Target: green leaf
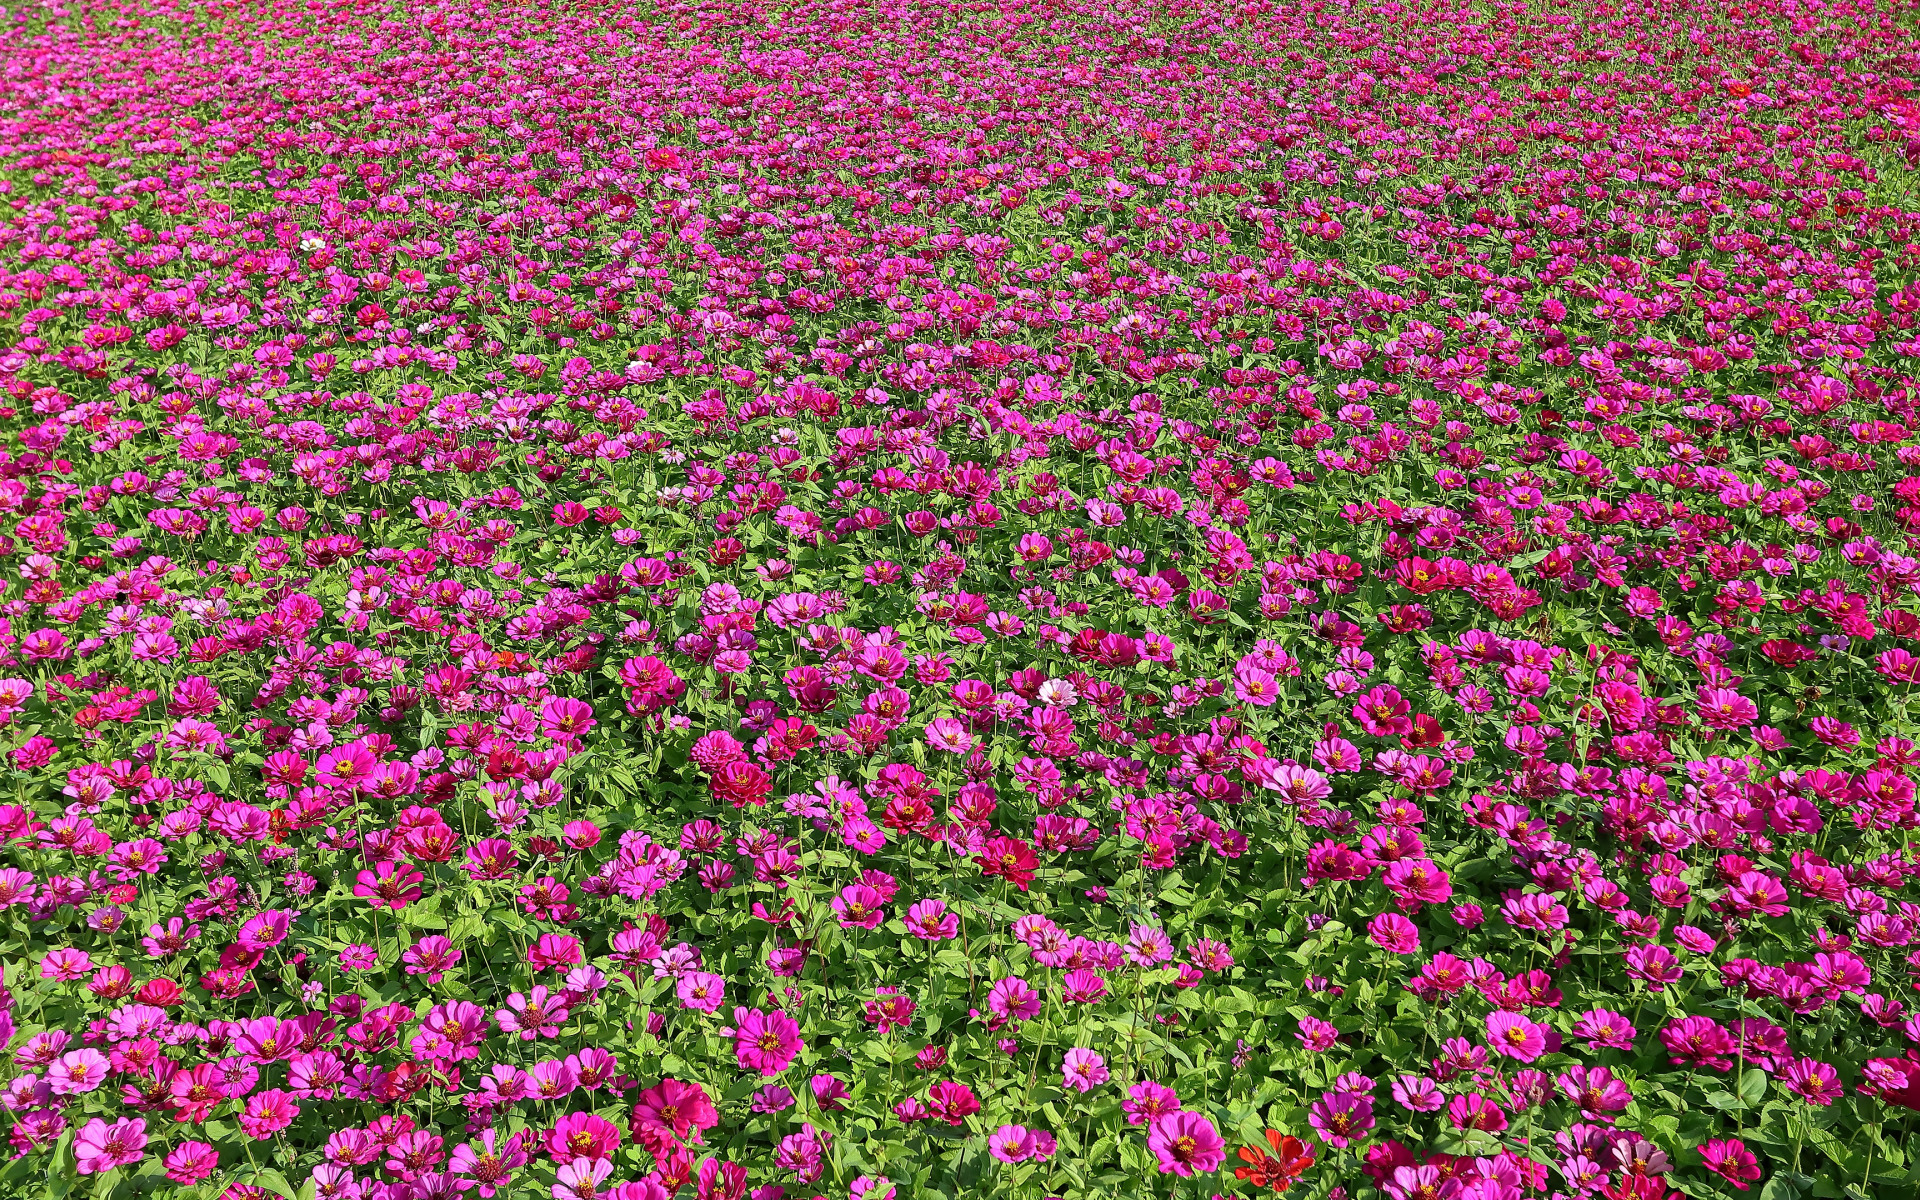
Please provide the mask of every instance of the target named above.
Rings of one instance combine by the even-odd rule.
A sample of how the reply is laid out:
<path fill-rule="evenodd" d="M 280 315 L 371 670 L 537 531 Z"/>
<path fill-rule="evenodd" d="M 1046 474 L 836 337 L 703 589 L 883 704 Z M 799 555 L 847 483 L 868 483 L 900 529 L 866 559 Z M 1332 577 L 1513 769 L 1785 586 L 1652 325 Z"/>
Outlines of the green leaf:
<path fill-rule="evenodd" d="M 1739 1097 L 1745 1107 L 1754 1107 L 1760 1104 L 1766 1095 L 1768 1080 L 1767 1074 L 1759 1068 L 1750 1068 L 1742 1074 L 1739 1085 Z"/>
<path fill-rule="evenodd" d="M 92 1195 L 97 1200 L 109 1200 L 123 1181 L 124 1176 L 120 1168 L 116 1167 L 96 1176 L 93 1183 Z"/>
<path fill-rule="evenodd" d="M 1810 1191 L 1813 1183 L 1812 1177 L 1785 1171 L 1779 1171 L 1774 1174 L 1762 1189 L 1756 1200 L 1796 1200 Z"/>
<path fill-rule="evenodd" d="M 288 1200 L 296 1200 L 297 1191 L 283 1173 L 274 1168 L 266 1168 L 259 1171 L 251 1181 L 256 1185 L 265 1187 Z"/>
<path fill-rule="evenodd" d="M 1458 1130 L 1441 1136 L 1435 1143 L 1436 1148 L 1444 1153 L 1460 1156 L 1483 1156 L 1497 1154 L 1500 1149 L 1500 1142 L 1494 1135 L 1480 1130 Z"/>
<path fill-rule="evenodd" d="M 74 1131 L 70 1129 L 61 1135 L 55 1146 L 49 1167 L 46 1194 L 54 1200 L 66 1196 L 79 1177 L 73 1152 Z"/>

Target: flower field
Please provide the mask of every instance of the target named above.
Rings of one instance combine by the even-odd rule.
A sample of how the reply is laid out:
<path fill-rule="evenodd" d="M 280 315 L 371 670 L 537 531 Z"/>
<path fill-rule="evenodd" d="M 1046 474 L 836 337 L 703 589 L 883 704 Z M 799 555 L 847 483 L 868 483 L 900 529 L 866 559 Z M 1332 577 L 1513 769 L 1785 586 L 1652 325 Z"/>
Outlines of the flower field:
<path fill-rule="evenodd" d="M 514 3 L 485 0 L 46 0 L 0 10 L 0 743 L 3 1195 L 318 1200 L 928 1200 L 1295 1195 L 1336 1200 L 1865 1200 L 1919 1195 L 1920 729 L 1920 28 L 1901 2 L 886 0 Z"/>

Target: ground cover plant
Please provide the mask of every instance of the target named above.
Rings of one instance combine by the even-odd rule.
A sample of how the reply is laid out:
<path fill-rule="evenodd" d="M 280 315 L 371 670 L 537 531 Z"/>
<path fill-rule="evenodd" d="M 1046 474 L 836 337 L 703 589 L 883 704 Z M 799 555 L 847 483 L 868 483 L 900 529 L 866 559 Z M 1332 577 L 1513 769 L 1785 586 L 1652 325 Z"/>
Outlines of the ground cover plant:
<path fill-rule="evenodd" d="M 0 8 L 0 740 L 12 777 L 0 814 L 0 1007 L 10 1194 L 380 1200 L 1303 1195 L 1432 1199 L 1911 1196 L 1920 1083 L 1914 688 L 1920 680 L 1919 105 L 1912 7 L 1866 0 L 1643 3 L 583 3 L 110 2 Z"/>

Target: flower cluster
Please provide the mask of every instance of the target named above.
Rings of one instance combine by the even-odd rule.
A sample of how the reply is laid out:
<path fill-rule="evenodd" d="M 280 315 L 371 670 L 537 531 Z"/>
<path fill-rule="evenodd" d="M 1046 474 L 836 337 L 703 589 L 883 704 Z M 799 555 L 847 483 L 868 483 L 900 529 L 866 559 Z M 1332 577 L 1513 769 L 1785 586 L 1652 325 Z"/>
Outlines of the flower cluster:
<path fill-rule="evenodd" d="M 0 744 L 16 783 L 0 805 L 0 1092 L 10 1153 L 0 1190 L 331 1200 L 772 1200 L 1265 1194 L 1480 1200 L 1899 1194 L 1920 1094 L 1920 909 L 1912 687 L 1920 681 L 1920 217 L 1911 24 L 1864 0 L 1478 5 L 799 0 L 791 5 L 107 1 L 1 11 L 0 301 Z"/>

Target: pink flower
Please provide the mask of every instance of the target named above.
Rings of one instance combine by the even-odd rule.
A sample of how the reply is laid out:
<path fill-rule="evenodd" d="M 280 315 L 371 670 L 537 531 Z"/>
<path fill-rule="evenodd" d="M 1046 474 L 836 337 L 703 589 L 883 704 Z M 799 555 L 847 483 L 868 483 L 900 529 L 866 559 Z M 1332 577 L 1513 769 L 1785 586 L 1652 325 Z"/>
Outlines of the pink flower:
<path fill-rule="evenodd" d="M 916 902 L 909 908 L 905 922 L 909 932 L 915 937 L 925 941 L 948 940 L 958 937 L 959 928 L 957 915 L 948 911 L 945 902 L 935 899 L 925 899 Z"/>
<path fill-rule="evenodd" d="M 830 902 L 831 909 L 838 917 L 843 928 L 875 929 L 886 919 L 887 911 L 884 900 L 878 891 L 864 884 L 855 884 L 844 888 Z"/>
<path fill-rule="evenodd" d="M 950 1125 L 957 1126 L 965 1122 L 966 1117 L 980 1111 L 981 1103 L 971 1089 L 962 1083 L 951 1081 L 942 1081 L 931 1086 L 928 1091 L 927 1105 L 931 1115 L 945 1121 Z"/>
<path fill-rule="evenodd" d="M 1485 1021 L 1489 1047 L 1494 1053 L 1524 1063 L 1531 1063 L 1547 1051 L 1545 1029 L 1517 1013 L 1497 1011 L 1488 1014 Z"/>
<path fill-rule="evenodd" d="M 826 1134 L 809 1124 L 803 1124 L 800 1131 L 786 1136 L 777 1144 L 775 1164 L 781 1169 L 792 1172 L 798 1181 L 804 1184 L 817 1180 L 825 1171 Z"/>
<path fill-rule="evenodd" d="M 756 1071 L 766 1076 L 778 1075 L 789 1066 L 804 1048 L 797 1023 L 783 1011 L 766 1012 L 737 1006 L 734 1011 L 734 1029 L 721 1031 L 735 1039 L 737 1062 L 741 1068 Z"/>
<path fill-rule="evenodd" d="M 1612 1119 L 1606 1115 L 1623 1109 L 1632 1101 L 1632 1093 L 1626 1084 L 1612 1075 L 1606 1068 L 1575 1065 L 1557 1078 L 1556 1082 L 1565 1096 L 1580 1107 L 1583 1116 L 1591 1120 L 1606 1121 Z"/>
<path fill-rule="evenodd" d="M 1148 1148 L 1155 1155 L 1160 1173 L 1187 1177 L 1210 1174 L 1218 1169 L 1225 1158 L 1225 1143 L 1211 1121 L 1198 1113 L 1180 1111 L 1162 1115 L 1151 1122 L 1148 1132 Z"/>
<path fill-rule="evenodd" d="M 593 1113 L 575 1112 L 562 1117 L 545 1136 L 545 1148 L 557 1164 L 583 1159 L 608 1159 L 621 1143 L 620 1130 L 609 1121 Z"/>
<path fill-rule="evenodd" d="M 1033 1156 L 1035 1147 L 1032 1133 L 1023 1126 L 1008 1124 L 999 1127 L 988 1138 L 987 1143 L 990 1155 L 996 1160 L 1007 1163 L 1018 1163 Z"/>
<path fill-rule="evenodd" d="M 1028 1020 L 1038 1015 L 1042 1006 L 1041 994 L 1022 979 L 1015 977 L 1007 977 L 996 981 L 990 989 L 987 1004 L 989 1011 L 999 1017 L 1015 1021 Z"/>
<path fill-rule="evenodd" d="M 1106 980 L 1097 972 L 1083 967 L 1065 973 L 1061 981 L 1061 998 L 1065 1003 L 1084 1004 L 1097 1002 L 1107 994 Z"/>
<path fill-rule="evenodd" d="M 551 993 L 544 985 L 536 985 L 528 995 L 516 992 L 509 995 L 506 1008 L 495 1011 L 495 1018 L 503 1032 L 518 1032 L 522 1040 L 532 1041 L 537 1037 L 556 1037 L 570 1012 L 562 996 Z"/>
<path fill-rule="evenodd" d="M 1424 1113 L 1436 1111 L 1445 1105 L 1445 1097 L 1433 1080 L 1423 1076 L 1403 1074 L 1395 1078 L 1391 1084 L 1391 1094 L 1394 1100 L 1411 1111 Z"/>
<path fill-rule="evenodd" d="M 1399 736 L 1410 732 L 1414 725 L 1408 714 L 1412 709 L 1395 687 L 1383 685 L 1374 688 L 1360 697 L 1351 710 L 1354 718 L 1369 735 L 1378 737 Z"/>
<path fill-rule="evenodd" d="M 1297 1035 L 1298 1039 L 1304 1048 L 1315 1053 L 1323 1053 L 1338 1044 L 1340 1032 L 1336 1026 L 1320 1018 L 1309 1015 L 1300 1019 L 1300 1028 Z"/>
<path fill-rule="evenodd" d="M 1607 1009 L 1595 1009 L 1576 1019 L 1573 1034 L 1574 1038 L 1584 1042 L 1594 1049 L 1632 1050 L 1637 1032 L 1624 1016 Z"/>
<path fill-rule="evenodd" d="M 597 1200 L 601 1193 L 598 1187 L 613 1174 L 613 1165 L 609 1159 L 578 1158 L 570 1161 L 560 1167 L 550 1191 L 553 1200 Z M 531 358 L 523 355 L 518 358 Z"/>
<path fill-rule="evenodd" d="M 1447 1119 L 1454 1128 L 1464 1130 L 1476 1130 L 1493 1133 L 1503 1131 L 1508 1125 L 1506 1114 L 1497 1103 L 1477 1092 L 1454 1097 L 1447 1105 Z"/>
<path fill-rule="evenodd" d="M 1684 977 L 1684 971 L 1671 951 L 1660 945 L 1642 945 L 1628 948 L 1624 956 L 1625 973 L 1628 977 L 1644 980 L 1652 991 L 1661 991 L 1669 984 L 1677 982 Z"/>
<path fill-rule="evenodd" d="M 1151 1080 L 1144 1080 L 1129 1089 L 1127 1098 L 1121 1104 L 1130 1124 L 1145 1124 L 1162 1115 L 1180 1110 L 1180 1101 L 1172 1088 Z"/>
<path fill-rule="evenodd" d="M 709 1014 L 719 1010 L 724 1002 L 725 979 L 717 974 L 695 971 L 681 977 L 676 986 L 676 996 L 685 1008 Z"/>
<path fill-rule="evenodd" d="M 1718 730 L 1740 729 L 1754 723 L 1758 717 L 1758 710 L 1754 701 L 1729 688 L 1705 687 L 1698 692 L 1698 708 L 1701 721 L 1711 728 Z"/>
<path fill-rule="evenodd" d="M 421 898 L 424 875 L 405 862 L 379 862 L 373 870 L 358 871 L 352 895 L 367 899 L 376 908 L 385 907 L 397 912 Z"/>
<path fill-rule="evenodd" d="M 218 1167 L 218 1152 L 212 1145 L 202 1142 L 187 1141 L 179 1145 L 165 1156 L 164 1165 L 167 1178 L 174 1183 L 186 1186 L 196 1184 L 208 1177 Z"/>
<path fill-rule="evenodd" d="M 249 952 L 260 953 L 280 945 L 288 935 L 292 922 L 299 915 L 293 911 L 271 910 L 262 912 L 251 918 L 242 926 L 236 938 L 236 943 Z"/>
<path fill-rule="evenodd" d="M 107 1056 L 92 1048 L 82 1048 L 64 1054 L 46 1070 L 46 1081 L 54 1095 L 73 1095 L 91 1092 L 98 1088 L 107 1076 L 110 1066 Z"/>
<path fill-rule="evenodd" d="M 140 1118 L 124 1118 L 109 1124 L 104 1119 L 94 1118 L 78 1131 L 72 1146 L 77 1174 L 87 1175 L 132 1165 L 142 1159 L 147 1142 L 145 1121 Z"/>
<path fill-rule="evenodd" d="M 973 748 L 974 740 L 967 730 L 965 724 L 958 719 L 943 717 L 929 722 L 926 731 L 927 743 L 935 749 L 956 754 L 965 754 Z"/>
<path fill-rule="evenodd" d="M 1807 1057 L 1790 1061 L 1779 1073 L 1780 1082 L 1790 1091 L 1811 1105 L 1829 1106 L 1843 1094 L 1835 1067 Z"/>
<path fill-rule="evenodd" d="M 536 971 L 577 965 L 583 961 L 583 953 L 579 940 L 569 935 L 546 933 L 541 935 L 535 945 L 528 950 L 527 961 Z"/>
<path fill-rule="evenodd" d="M 1420 946 L 1419 930 L 1409 919 L 1397 913 L 1384 913 L 1374 917 L 1368 925 L 1368 938 L 1382 948 L 1392 953 L 1402 955 L 1416 953 Z"/>
<path fill-rule="evenodd" d="M 51 951 L 42 958 L 40 977 L 61 982 L 72 982 L 86 977 L 93 967 L 92 960 L 86 952 L 71 948 L 62 948 Z"/>
<path fill-rule="evenodd" d="M 528 1156 L 522 1148 L 522 1134 L 515 1134 L 503 1143 L 497 1143 L 497 1132 L 491 1128 L 481 1132 L 479 1148 L 465 1143 L 455 1148 L 447 1164 L 449 1174 L 473 1179 L 479 1197 L 488 1198 L 510 1183 L 512 1170 L 528 1162 Z"/>
<path fill-rule="evenodd" d="M 1090 1049 L 1077 1047 L 1066 1051 L 1063 1067 L 1063 1084 L 1085 1094 L 1110 1079 L 1110 1074 L 1101 1055 Z"/>
<path fill-rule="evenodd" d="M 1701 1147 L 1703 1165 L 1729 1182 L 1739 1191 L 1748 1191 L 1750 1182 L 1758 1180 L 1762 1173 L 1756 1158 L 1739 1138 L 1711 1139 Z"/>
<path fill-rule="evenodd" d="M 462 952 L 454 947 L 449 939 L 440 935 L 430 935 L 420 939 L 401 956 L 407 974 L 425 974 L 429 984 L 439 983 L 445 972 L 452 969 L 462 958 Z"/>
<path fill-rule="evenodd" d="M 1254 667 L 1248 666 L 1236 670 L 1234 678 L 1235 697 L 1242 702 L 1255 707 L 1271 707 L 1279 696 L 1279 683 L 1272 673 Z"/>
<path fill-rule="evenodd" d="M 238 1121 L 247 1137 L 256 1140 L 263 1140 L 290 1125 L 301 1109 L 290 1093 L 277 1089 L 257 1093 L 250 1097 Z"/>

